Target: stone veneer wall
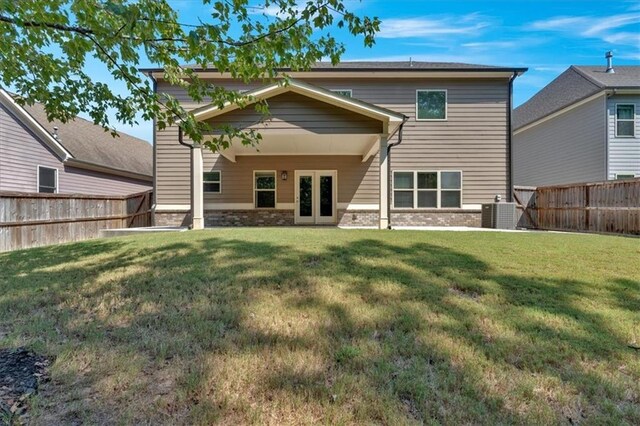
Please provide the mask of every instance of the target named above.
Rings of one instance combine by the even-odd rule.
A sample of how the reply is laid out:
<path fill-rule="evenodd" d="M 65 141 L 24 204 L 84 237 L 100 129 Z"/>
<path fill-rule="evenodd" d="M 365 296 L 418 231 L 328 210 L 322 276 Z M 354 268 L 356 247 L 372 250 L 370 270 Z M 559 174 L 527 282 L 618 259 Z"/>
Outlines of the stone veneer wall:
<path fill-rule="evenodd" d="M 191 220 L 190 213 L 185 211 L 179 212 L 164 211 L 162 212 L 154 212 L 154 226 L 191 226 Z"/>
<path fill-rule="evenodd" d="M 294 210 L 289 210 L 258 209 L 254 210 L 208 210 L 204 212 L 205 226 L 211 227 L 216 226 L 285 226 L 294 225 Z"/>
<path fill-rule="evenodd" d="M 289 226 L 294 225 L 294 210 L 268 210 L 208 210 L 204 212 L 205 220 L 205 226 L 209 227 L 220 226 Z M 481 210 L 434 210 L 430 211 L 396 210 L 391 212 L 391 220 L 392 226 L 458 226 L 481 227 Z M 377 227 L 379 214 L 377 210 L 338 210 L 338 226 L 356 226 Z M 190 226 L 190 214 L 183 212 L 156 212 L 155 217 L 155 226 Z"/>
<path fill-rule="evenodd" d="M 454 209 L 450 210 L 442 209 L 441 210 L 421 211 L 408 210 L 392 211 L 391 216 L 391 222 L 392 226 L 456 226 L 481 227 L 481 210 L 464 210 Z"/>

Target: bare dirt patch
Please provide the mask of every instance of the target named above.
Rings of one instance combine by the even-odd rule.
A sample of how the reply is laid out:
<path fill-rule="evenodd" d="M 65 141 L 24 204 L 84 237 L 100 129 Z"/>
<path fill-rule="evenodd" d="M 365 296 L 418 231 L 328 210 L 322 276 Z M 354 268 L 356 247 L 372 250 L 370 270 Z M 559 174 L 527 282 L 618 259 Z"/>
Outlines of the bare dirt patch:
<path fill-rule="evenodd" d="M 46 371 L 50 361 L 45 357 L 34 353 L 24 348 L 0 349 L 0 423 L 5 422 L 10 424 L 19 423 L 25 423 L 28 419 L 26 399 L 37 392 L 38 386 L 47 377 Z"/>

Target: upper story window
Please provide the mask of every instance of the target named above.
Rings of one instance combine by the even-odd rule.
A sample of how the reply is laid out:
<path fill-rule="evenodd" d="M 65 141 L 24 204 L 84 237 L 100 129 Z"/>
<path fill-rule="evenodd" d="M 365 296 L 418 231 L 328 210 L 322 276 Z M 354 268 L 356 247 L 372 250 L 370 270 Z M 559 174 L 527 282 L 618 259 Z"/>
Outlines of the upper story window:
<path fill-rule="evenodd" d="M 447 120 L 447 91 L 443 89 L 437 90 L 416 90 L 416 120 Z"/>
<path fill-rule="evenodd" d="M 460 208 L 462 200 L 462 171 L 393 171 L 393 206 L 398 209 L 409 208 Z"/>
<path fill-rule="evenodd" d="M 352 96 L 352 89 L 336 89 L 334 90 L 330 90 L 333 92 L 340 95 L 351 98 Z"/>
<path fill-rule="evenodd" d="M 254 171 L 254 200 L 256 208 L 276 208 L 276 171 Z"/>
<path fill-rule="evenodd" d="M 635 104 L 616 104 L 616 116 L 615 131 L 616 137 L 635 137 Z"/>
<path fill-rule="evenodd" d="M 37 184 L 39 193 L 58 193 L 58 171 L 56 168 L 52 168 L 41 166 L 37 166 L 38 176 L 38 180 Z"/>
<path fill-rule="evenodd" d="M 208 172 L 203 172 L 203 191 L 207 193 L 221 193 L 221 171 L 215 171 Z"/>

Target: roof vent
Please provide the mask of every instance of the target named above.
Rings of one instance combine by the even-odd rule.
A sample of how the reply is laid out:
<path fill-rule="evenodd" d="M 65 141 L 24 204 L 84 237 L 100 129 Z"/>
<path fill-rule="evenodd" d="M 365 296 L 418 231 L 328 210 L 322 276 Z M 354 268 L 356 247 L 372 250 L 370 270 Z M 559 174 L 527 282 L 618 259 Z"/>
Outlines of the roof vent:
<path fill-rule="evenodd" d="M 59 138 L 58 131 L 58 127 L 56 126 L 54 126 L 53 129 L 54 130 L 53 135 L 54 139 L 58 140 Z"/>
<path fill-rule="evenodd" d="M 409 64 L 410 67 L 413 67 L 413 64 L 412 57 L 410 57 Z"/>
<path fill-rule="evenodd" d="M 613 55 L 612 51 L 608 51 L 605 56 L 605 57 L 607 60 L 607 66 L 606 73 L 615 73 L 615 71 L 612 64 Z"/>

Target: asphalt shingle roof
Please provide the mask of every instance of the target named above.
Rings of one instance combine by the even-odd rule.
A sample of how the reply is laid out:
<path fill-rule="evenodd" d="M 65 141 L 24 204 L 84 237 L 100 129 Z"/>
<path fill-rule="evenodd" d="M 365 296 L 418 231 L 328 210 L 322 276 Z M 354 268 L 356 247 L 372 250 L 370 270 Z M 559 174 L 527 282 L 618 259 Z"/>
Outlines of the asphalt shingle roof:
<path fill-rule="evenodd" d="M 73 156 L 77 160 L 93 164 L 149 176 L 153 176 L 153 155 L 152 144 L 119 131 L 119 137 L 113 137 L 101 127 L 87 120 L 77 117 L 73 120 L 65 123 L 56 120 L 49 122 L 43 105 L 37 103 L 31 106 L 27 105 L 22 107 L 43 127 L 53 136 L 54 132 L 54 127 L 58 127 L 58 140 Z"/>
<path fill-rule="evenodd" d="M 640 66 L 622 66 L 614 67 L 615 73 L 607 74 L 604 66 L 571 66 L 529 100 L 514 110 L 513 118 L 514 130 L 518 129 L 541 119 L 572 104 L 606 89 L 619 88 L 640 88 Z"/>

